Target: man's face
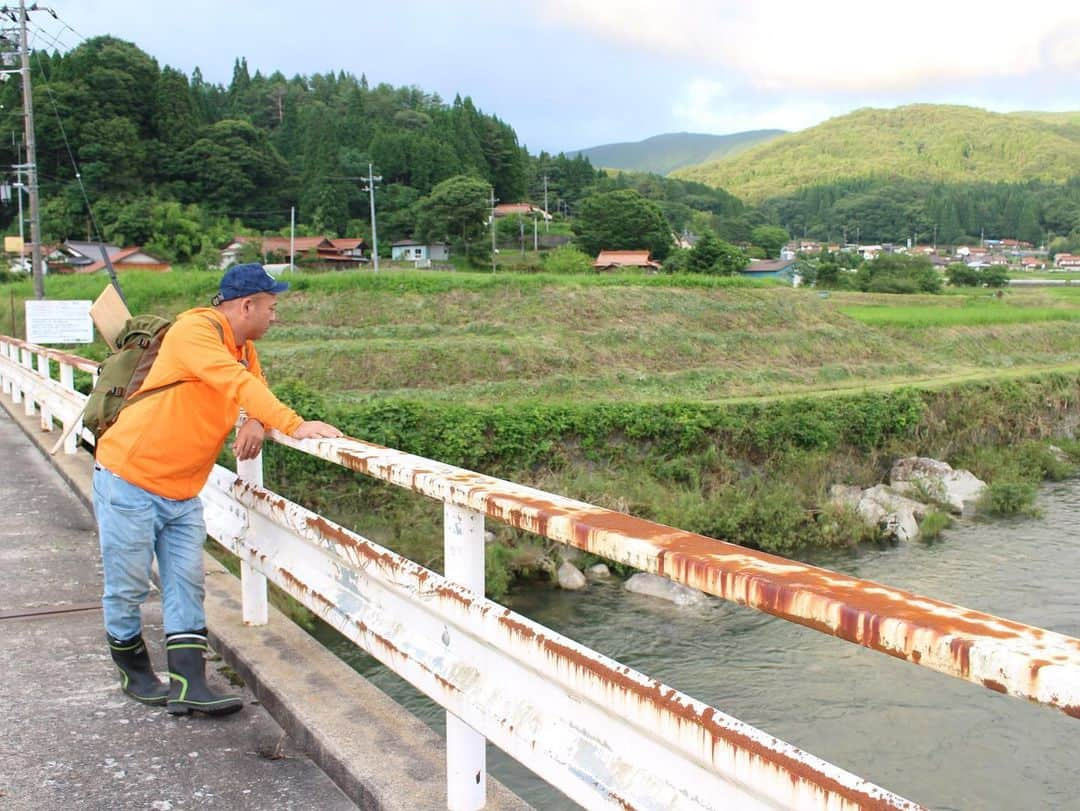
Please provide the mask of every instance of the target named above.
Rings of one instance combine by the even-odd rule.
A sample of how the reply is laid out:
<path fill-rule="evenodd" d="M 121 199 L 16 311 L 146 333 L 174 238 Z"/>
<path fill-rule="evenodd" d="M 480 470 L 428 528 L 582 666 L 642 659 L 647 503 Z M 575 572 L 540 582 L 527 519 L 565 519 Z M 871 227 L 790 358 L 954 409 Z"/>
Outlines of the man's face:
<path fill-rule="evenodd" d="M 260 293 L 245 299 L 244 304 L 244 313 L 249 340 L 257 340 L 262 337 L 276 320 L 277 297 L 269 293 Z"/>

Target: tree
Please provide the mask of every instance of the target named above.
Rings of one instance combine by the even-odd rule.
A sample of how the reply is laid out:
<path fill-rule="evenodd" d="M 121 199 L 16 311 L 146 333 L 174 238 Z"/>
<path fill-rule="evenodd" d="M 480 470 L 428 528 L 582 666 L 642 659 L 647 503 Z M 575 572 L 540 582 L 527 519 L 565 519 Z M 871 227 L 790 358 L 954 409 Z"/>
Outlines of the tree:
<path fill-rule="evenodd" d="M 417 204 L 417 230 L 422 239 L 446 239 L 458 245 L 472 262 L 486 255 L 485 220 L 490 214 L 490 186 L 482 180 L 468 175 L 459 175 L 447 179 L 435 186 L 430 195 Z"/>
<path fill-rule="evenodd" d="M 778 258 L 780 250 L 789 240 L 789 234 L 784 228 L 774 225 L 759 225 L 751 230 L 751 239 L 752 243 L 764 249 L 768 258 Z"/>
<path fill-rule="evenodd" d="M 980 274 L 978 270 L 970 267 L 963 263 L 952 263 L 946 268 L 946 272 L 948 279 L 950 285 L 955 286 L 975 287 L 981 283 Z"/>
<path fill-rule="evenodd" d="M 654 259 L 662 261 L 667 255 L 673 244 L 670 228 L 658 206 L 633 189 L 627 189 L 591 195 L 582 201 L 579 216 L 572 226 L 580 246 L 587 254 L 595 255 L 601 250 L 648 249 Z"/>
<path fill-rule="evenodd" d="M 745 267 L 748 261 L 745 253 L 736 247 L 724 241 L 718 239 L 709 231 L 705 230 L 690 253 L 686 269 L 691 272 L 730 275 L 737 273 Z"/>
<path fill-rule="evenodd" d="M 995 265 L 988 268 L 984 269 L 981 275 L 981 280 L 984 285 L 991 288 L 1002 288 L 1008 286 L 1009 280 L 1008 272 L 1005 266 Z"/>
<path fill-rule="evenodd" d="M 542 254 L 543 267 L 546 272 L 566 274 L 574 273 L 578 274 L 591 272 L 592 268 L 592 260 L 587 255 L 570 245 L 562 245 L 552 251 Z"/>
<path fill-rule="evenodd" d="M 857 274 L 856 285 L 859 289 L 868 292 L 895 293 L 940 292 L 942 285 L 941 275 L 936 271 L 928 257 L 881 253 L 872 260 L 864 264 Z"/>
<path fill-rule="evenodd" d="M 243 213 L 253 209 L 265 211 L 279 207 L 284 211 L 275 218 L 286 219 L 287 209 L 278 196 L 281 182 L 288 174 L 288 166 L 270 143 L 266 134 L 244 121 L 225 119 L 208 128 L 203 136 L 177 156 L 177 175 L 187 183 L 186 199 L 216 209 L 222 213 Z M 251 220 L 259 221 L 252 215 Z"/>

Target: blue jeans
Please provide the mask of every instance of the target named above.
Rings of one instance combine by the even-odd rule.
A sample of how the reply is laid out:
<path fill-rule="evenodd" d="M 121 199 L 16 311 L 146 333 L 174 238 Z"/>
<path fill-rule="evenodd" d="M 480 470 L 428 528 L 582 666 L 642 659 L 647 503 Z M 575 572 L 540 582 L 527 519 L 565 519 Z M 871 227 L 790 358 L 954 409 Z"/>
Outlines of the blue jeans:
<path fill-rule="evenodd" d="M 104 592 L 102 601 L 106 632 L 119 640 L 130 639 L 141 632 L 140 607 L 149 594 L 152 559 L 156 553 L 163 597 L 164 628 L 166 635 L 205 628 L 203 546 L 206 536 L 202 504 L 198 497 L 177 501 L 156 495 L 128 482 L 96 464 L 93 479 L 94 503 L 104 570 Z"/>

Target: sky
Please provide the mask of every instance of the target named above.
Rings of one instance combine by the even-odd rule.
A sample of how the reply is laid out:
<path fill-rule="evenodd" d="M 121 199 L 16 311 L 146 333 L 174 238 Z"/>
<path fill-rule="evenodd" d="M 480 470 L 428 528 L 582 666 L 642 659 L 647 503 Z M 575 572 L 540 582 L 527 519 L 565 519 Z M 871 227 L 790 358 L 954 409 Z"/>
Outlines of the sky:
<path fill-rule="evenodd" d="M 413 85 L 451 102 L 456 94 L 469 95 L 480 109 L 511 124 L 530 152 L 558 152 L 676 132 L 730 133 L 765 128 L 799 130 L 862 107 L 891 107 L 914 103 L 965 104 L 1003 112 L 1018 110 L 1080 111 L 1080 2 L 1060 0 L 1009 1 L 907 0 L 903 3 L 868 0 L 544 0 L 539 4 L 502 0 L 302 0 L 38 0 L 56 11 L 59 21 L 35 11 L 33 47 L 71 49 L 87 38 L 109 34 L 134 43 L 159 61 L 190 74 L 198 66 L 207 81 L 228 85 L 236 58 L 246 58 L 251 73 L 309 74 L 345 70 L 376 84 Z"/>

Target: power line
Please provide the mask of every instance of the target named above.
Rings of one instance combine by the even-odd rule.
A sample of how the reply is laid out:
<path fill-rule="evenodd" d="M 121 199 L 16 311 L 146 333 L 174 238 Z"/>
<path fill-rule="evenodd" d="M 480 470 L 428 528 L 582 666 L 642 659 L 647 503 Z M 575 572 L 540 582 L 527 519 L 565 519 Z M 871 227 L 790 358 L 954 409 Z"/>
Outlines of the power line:
<path fill-rule="evenodd" d="M 35 52 L 42 79 L 62 136 L 80 191 L 85 203 L 91 222 L 92 229 L 99 241 L 104 242 L 103 235 L 99 227 L 83 183 L 80 170 L 69 141 L 61 116 L 46 75 L 44 66 L 41 62 L 40 53 Z"/>
<path fill-rule="evenodd" d="M 40 37 L 47 40 L 47 44 L 55 48 L 58 44 L 64 50 L 71 50 L 71 46 L 59 39 L 59 35 L 54 35 L 46 31 L 39 26 L 34 26 L 32 31 L 33 37 L 30 42 L 31 47 L 35 44 L 36 39 Z"/>

